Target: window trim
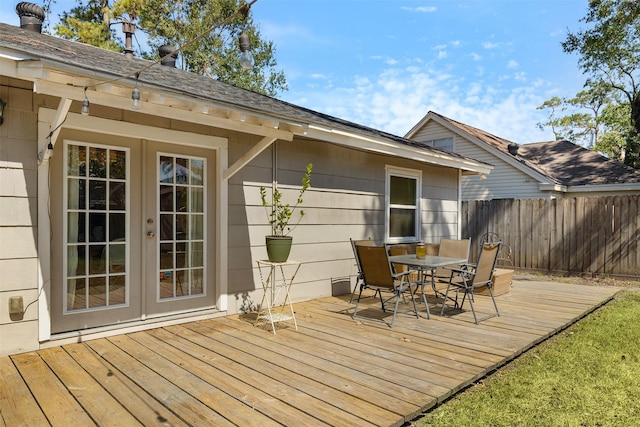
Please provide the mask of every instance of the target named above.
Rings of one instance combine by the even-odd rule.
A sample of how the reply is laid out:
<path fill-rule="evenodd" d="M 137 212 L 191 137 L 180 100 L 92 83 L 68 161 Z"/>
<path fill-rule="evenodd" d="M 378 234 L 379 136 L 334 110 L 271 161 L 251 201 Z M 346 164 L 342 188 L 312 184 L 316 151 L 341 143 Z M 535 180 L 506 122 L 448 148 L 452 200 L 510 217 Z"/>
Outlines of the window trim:
<path fill-rule="evenodd" d="M 421 222 L 422 178 L 422 170 L 417 170 L 387 165 L 385 168 L 385 240 L 389 243 L 399 243 L 420 241 L 422 226 Z M 392 176 L 412 179 L 416 180 L 416 193 L 415 216 L 415 227 L 413 236 L 395 237 L 390 237 L 390 211 L 393 206 L 390 203 L 390 186 Z"/>

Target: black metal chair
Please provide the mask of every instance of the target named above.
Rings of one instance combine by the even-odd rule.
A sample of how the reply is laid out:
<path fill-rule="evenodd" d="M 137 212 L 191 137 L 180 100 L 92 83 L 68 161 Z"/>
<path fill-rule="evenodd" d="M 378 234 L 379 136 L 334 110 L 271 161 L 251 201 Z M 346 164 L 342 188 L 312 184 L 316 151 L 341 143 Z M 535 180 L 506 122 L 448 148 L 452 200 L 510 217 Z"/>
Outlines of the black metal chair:
<path fill-rule="evenodd" d="M 505 244 L 497 233 L 493 232 L 488 232 L 481 236 L 479 246 L 482 247 L 486 243 L 494 243 L 501 242 L 502 244 L 500 251 L 498 255 L 497 263 L 501 263 L 505 266 L 508 262 L 513 269 L 514 266 L 512 256 L 512 249 L 510 245 Z"/>
<path fill-rule="evenodd" d="M 485 243 L 481 248 L 477 264 L 466 264 L 458 268 L 450 268 L 451 272 L 449 283 L 447 286 L 441 312 L 443 316 L 448 298 L 454 302 L 454 307 L 462 309 L 467 295 L 471 308 L 475 323 L 492 317 L 499 316 L 498 308 L 493 293 L 493 285 L 492 281 L 496 263 L 501 246 L 501 242 L 495 243 Z M 488 287 L 489 293 L 496 312 L 479 319 L 478 319 L 474 305 L 474 289 L 485 286 Z M 449 298 L 450 289 L 455 291 L 455 298 Z M 463 293 L 462 301 L 458 303 L 459 293 Z"/>
<path fill-rule="evenodd" d="M 358 288 L 360 288 L 360 293 L 366 288 L 366 284 L 363 277 L 362 270 L 356 247 L 357 245 L 364 246 L 372 246 L 376 244 L 373 240 L 369 239 L 358 240 L 350 239 L 354 256 L 356 263 L 356 267 L 358 271 L 356 278 L 356 282 L 354 287 L 350 298 L 349 303 L 352 303 L 353 299 Z M 376 291 L 376 296 L 377 295 L 378 291 Z"/>
<path fill-rule="evenodd" d="M 395 321 L 401 297 L 404 297 L 404 293 L 408 291 L 416 318 L 419 318 L 417 307 L 413 296 L 412 283 L 409 279 L 410 271 L 395 273 L 389 260 L 388 250 L 387 246 L 356 245 L 357 258 L 359 259 L 364 286 L 361 286 L 353 316 L 354 319 L 361 318 L 372 320 L 384 320 L 370 317 L 358 316 L 358 312 L 363 289 L 368 288 L 376 290 L 379 294 L 382 311 L 387 312 L 386 304 L 394 299 L 395 301 L 392 318 L 389 326 L 392 327 Z M 387 292 L 393 295 L 383 301 L 382 292 Z"/>

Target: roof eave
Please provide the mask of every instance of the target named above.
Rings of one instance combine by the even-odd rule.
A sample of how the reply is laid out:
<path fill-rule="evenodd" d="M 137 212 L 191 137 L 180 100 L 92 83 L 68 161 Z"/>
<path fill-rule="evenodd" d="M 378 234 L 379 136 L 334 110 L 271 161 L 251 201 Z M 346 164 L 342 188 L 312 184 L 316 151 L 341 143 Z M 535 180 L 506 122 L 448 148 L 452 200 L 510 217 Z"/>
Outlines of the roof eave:
<path fill-rule="evenodd" d="M 388 140 L 379 139 L 368 136 L 340 130 L 326 128 L 314 125 L 310 125 L 304 136 L 354 148 L 375 152 L 381 154 L 400 157 L 421 162 L 445 167 L 449 167 L 463 170 L 466 175 L 473 174 L 489 174 L 493 168 L 493 166 L 467 158 L 461 158 L 447 155 L 441 152 L 420 147 L 416 147 Z"/>
<path fill-rule="evenodd" d="M 640 183 L 622 183 L 618 184 L 599 184 L 589 185 L 567 186 L 566 193 L 584 193 L 607 192 L 636 192 L 640 191 Z"/>

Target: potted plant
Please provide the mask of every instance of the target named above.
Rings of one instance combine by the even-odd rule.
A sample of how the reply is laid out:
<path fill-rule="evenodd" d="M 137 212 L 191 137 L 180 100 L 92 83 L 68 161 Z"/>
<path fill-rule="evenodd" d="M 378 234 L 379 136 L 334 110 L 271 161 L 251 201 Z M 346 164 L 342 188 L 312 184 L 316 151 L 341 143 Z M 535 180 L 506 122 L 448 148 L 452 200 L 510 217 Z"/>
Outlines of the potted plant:
<path fill-rule="evenodd" d="M 302 185 L 299 192 L 297 200 L 293 206 L 288 203 L 284 203 L 282 199 L 282 194 L 276 185 L 273 191 L 271 203 L 267 202 L 267 192 L 265 187 L 260 187 L 260 192 L 261 200 L 266 212 L 268 221 L 270 223 L 272 231 L 271 235 L 266 236 L 266 242 L 268 258 L 270 262 L 285 262 L 288 258 L 291 248 L 292 238 L 289 234 L 299 223 L 304 215 L 304 211 L 299 208 L 303 201 L 302 197 L 305 192 L 310 186 L 310 176 L 312 169 L 312 165 L 310 162 L 306 167 L 306 172 L 302 179 Z M 298 211 L 297 221 L 291 222 L 296 211 Z"/>

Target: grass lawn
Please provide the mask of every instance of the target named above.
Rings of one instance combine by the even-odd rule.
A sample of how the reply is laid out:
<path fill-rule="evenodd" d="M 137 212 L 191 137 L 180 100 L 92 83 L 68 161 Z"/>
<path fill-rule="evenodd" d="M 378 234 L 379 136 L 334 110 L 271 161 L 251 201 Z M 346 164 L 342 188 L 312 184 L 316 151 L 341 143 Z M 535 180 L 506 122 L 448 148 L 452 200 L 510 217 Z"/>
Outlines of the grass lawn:
<path fill-rule="evenodd" d="M 623 291 L 611 302 L 563 332 L 536 347 L 488 377 L 413 422 L 412 426 L 627 426 L 640 425 L 640 289 Z"/>

